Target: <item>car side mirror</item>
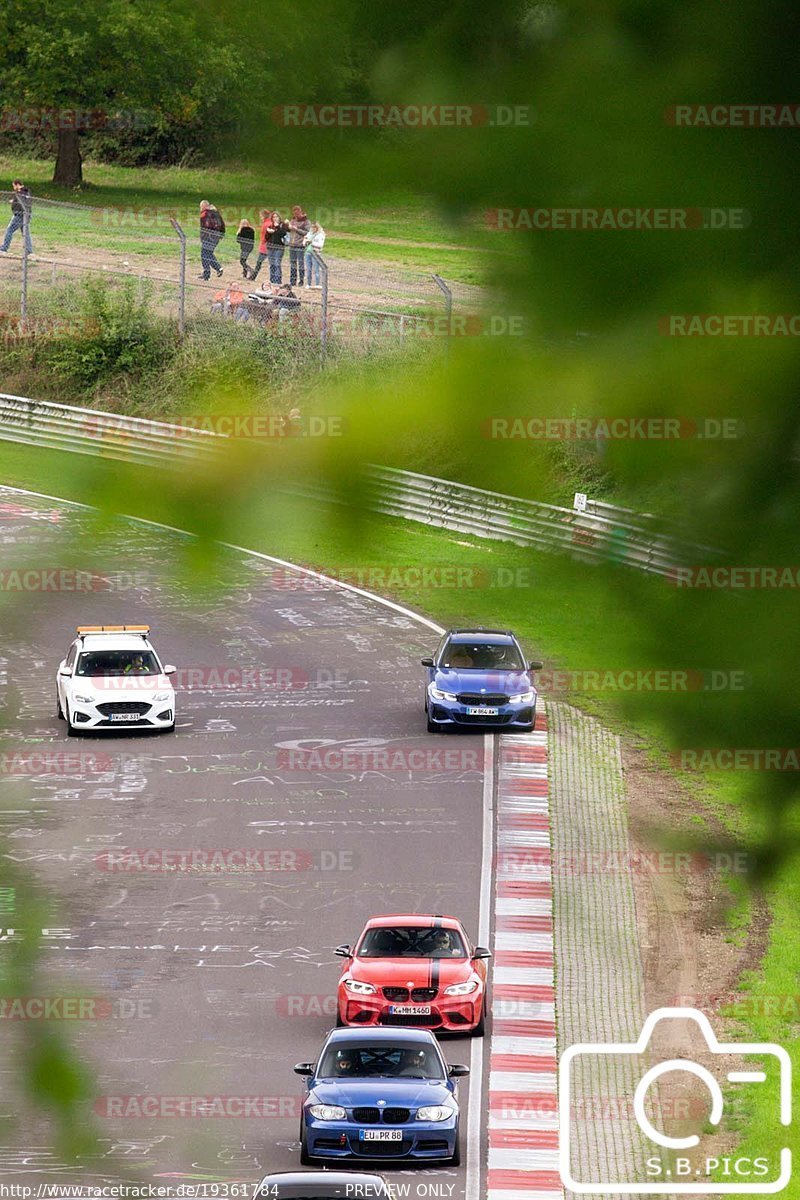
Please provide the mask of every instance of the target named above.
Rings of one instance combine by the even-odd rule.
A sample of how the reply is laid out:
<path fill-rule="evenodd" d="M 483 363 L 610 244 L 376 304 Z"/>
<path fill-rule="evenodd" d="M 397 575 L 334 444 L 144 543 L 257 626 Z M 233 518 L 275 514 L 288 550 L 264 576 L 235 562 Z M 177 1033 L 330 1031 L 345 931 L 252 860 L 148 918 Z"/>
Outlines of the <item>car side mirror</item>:
<path fill-rule="evenodd" d="M 530 670 L 535 671 L 542 670 L 544 665 L 542 661 L 536 660 L 531 660 L 528 665 Z"/>
<path fill-rule="evenodd" d="M 314 1072 L 315 1064 L 311 1063 L 298 1063 L 293 1068 L 294 1073 L 300 1076 L 308 1077 L 312 1076 Z"/>
<path fill-rule="evenodd" d="M 172 664 L 168 664 L 163 667 L 163 674 L 168 676 L 176 673 L 177 667 Z"/>
<path fill-rule="evenodd" d="M 429 667 L 433 667 L 434 661 L 432 657 L 423 657 L 420 661 L 423 666 Z"/>
<path fill-rule="evenodd" d="M 472 956 L 473 960 L 477 960 L 488 959 L 492 957 L 492 954 L 490 950 L 484 947 L 476 947 Z"/>
<path fill-rule="evenodd" d="M 461 1064 L 453 1064 L 448 1067 L 448 1075 L 451 1077 L 462 1077 L 470 1075 L 470 1069 L 468 1066 Z"/>
<path fill-rule="evenodd" d="M 70 677 L 72 673 L 72 669 L 66 665 L 62 664 L 59 668 L 59 676 Z"/>
<path fill-rule="evenodd" d="M 335 949 L 334 954 L 337 956 L 349 959 L 353 957 L 352 950 L 349 945 L 341 945 Z"/>

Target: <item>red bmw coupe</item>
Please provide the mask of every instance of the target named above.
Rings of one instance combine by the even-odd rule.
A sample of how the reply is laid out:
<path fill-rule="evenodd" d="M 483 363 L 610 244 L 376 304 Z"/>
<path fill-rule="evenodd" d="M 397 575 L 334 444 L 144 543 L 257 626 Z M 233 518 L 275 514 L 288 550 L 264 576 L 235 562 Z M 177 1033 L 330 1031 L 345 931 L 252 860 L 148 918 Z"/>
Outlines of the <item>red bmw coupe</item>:
<path fill-rule="evenodd" d="M 346 960 L 339 983 L 337 1025 L 353 1027 L 381 1025 L 422 1027 L 435 1031 L 460 1032 L 482 1037 L 484 1030 L 488 949 L 472 945 L 461 923 L 451 916 L 402 914 L 373 917 L 367 924 L 354 948 L 344 944 L 334 952 Z"/>

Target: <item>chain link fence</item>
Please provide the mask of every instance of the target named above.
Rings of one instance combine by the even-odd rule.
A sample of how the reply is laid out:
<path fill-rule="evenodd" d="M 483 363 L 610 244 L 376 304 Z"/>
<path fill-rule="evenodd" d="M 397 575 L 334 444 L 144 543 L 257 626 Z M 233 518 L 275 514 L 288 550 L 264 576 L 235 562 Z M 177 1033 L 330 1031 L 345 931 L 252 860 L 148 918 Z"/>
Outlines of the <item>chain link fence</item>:
<path fill-rule="evenodd" d="M 301 263 L 283 247 L 271 272 L 266 263 L 257 280 L 249 278 L 259 245 L 243 266 L 232 221 L 215 252 L 223 270 L 220 278 L 202 279 L 198 211 L 143 206 L 136 208 L 93 207 L 33 197 L 26 207 L 24 227 L 10 229 L 6 251 L 0 254 L 0 319 L 4 338 L 85 332 L 95 319 L 94 306 L 114 301 L 143 304 L 152 316 L 173 326 L 179 335 L 219 344 L 235 339 L 278 337 L 292 339 L 300 349 L 318 354 L 323 365 L 332 354 L 366 354 L 385 349 L 446 344 L 450 336 L 476 331 L 488 304 L 483 289 L 474 285 L 446 283 L 440 276 L 372 261 L 308 252 Z M 0 212 L 6 211 L 14 193 L 0 192 Z M 23 234 L 30 232 L 30 250 Z"/>

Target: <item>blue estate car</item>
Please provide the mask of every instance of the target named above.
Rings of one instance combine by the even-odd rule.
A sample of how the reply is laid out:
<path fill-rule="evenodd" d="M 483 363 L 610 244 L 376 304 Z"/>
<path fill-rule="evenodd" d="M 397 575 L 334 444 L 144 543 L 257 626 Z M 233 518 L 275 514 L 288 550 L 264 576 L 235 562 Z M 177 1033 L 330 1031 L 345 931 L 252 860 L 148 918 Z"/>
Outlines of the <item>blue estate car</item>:
<path fill-rule="evenodd" d="M 301 1121 L 301 1163 L 308 1165 L 315 1161 L 396 1159 L 418 1162 L 443 1162 L 455 1166 L 460 1164 L 459 1113 L 454 1078 L 469 1074 L 468 1066 L 448 1066 L 432 1033 L 428 1030 L 375 1028 L 364 1030 L 345 1028 L 330 1032 L 317 1063 L 300 1063 L 293 1069 L 308 1080 Z"/>
<path fill-rule="evenodd" d="M 537 693 L 530 672 L 542 669 L 543 663 L 526 661 L 519 642 L 512 631 L 479 629 L 453 629 L 444 634 L 433 657 L 420 660 L 426 669 L 425 706 L 428 733 L 456 727 L 493 727 L 526 732 L 532 731 L 535 721 Z"/>

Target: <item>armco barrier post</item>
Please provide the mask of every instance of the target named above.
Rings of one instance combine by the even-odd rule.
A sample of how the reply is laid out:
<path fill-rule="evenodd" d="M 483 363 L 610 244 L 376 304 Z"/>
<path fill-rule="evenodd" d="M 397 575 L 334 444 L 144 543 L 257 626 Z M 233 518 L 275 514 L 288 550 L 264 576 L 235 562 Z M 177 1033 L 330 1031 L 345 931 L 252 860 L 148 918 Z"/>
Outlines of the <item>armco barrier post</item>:
<path fill-rule="evenodd" d="M 448 353 L 450 348 L 450 340 L 452 332 L 452 293 L 449 287 L 446 283 L 439 275 L 434 273 L 432 277 L 436 285 L 444 296 L 447 322 L 447 332 L 446 345 Z"/>
<path fill-rule="evenodd" d="M 319 268 L 321 280 L 321 318 L 320 341 L 320 365 L 324 369 L 327 359 L 328 321 L 328 266 L 316 249 L 312 248 L 311 252 L 312 258 Z"/>
<path fill-rule="evenodd" d="M 170 218 L 170 222 L 180 241 L 179 282 L 178 332 L 181 339 L 185 336 L 185 307 L 186 285 L 186 236 L 179 222 L 174 218 Z"/>
<path fill-rule="evenodd" d="M 23 241 L 20 310 L 20 325 L 23 332 L 26 330 L 27 322 L 28 265 L 30 237 L 31 203 L 27 196 L 21 196 L 20 200 L 23 211 L 23 218 L 22 241 Z"/>

